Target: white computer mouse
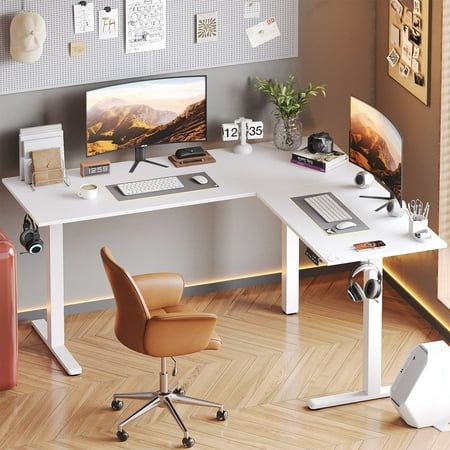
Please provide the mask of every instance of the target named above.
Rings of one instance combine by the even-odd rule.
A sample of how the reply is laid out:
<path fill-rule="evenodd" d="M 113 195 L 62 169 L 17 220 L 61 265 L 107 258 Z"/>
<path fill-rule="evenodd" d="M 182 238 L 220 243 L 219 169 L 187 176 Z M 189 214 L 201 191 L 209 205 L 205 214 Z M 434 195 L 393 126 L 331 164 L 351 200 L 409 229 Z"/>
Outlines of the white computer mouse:
<path fill-rule="evenodd" d="M 344 230 L 358 226 L 357 225 L 357 224 L 353 222 L 349 221 L 345 221 L 337 224 L 335 227 L 338 230 Z"/>
<path fill-rule="evenodd" d="M 196 175 L 191 178 L 191 180 L 201 185 L 204 185 L 208 183 L 208 179 L 204 176 L 200 175 Z"/>

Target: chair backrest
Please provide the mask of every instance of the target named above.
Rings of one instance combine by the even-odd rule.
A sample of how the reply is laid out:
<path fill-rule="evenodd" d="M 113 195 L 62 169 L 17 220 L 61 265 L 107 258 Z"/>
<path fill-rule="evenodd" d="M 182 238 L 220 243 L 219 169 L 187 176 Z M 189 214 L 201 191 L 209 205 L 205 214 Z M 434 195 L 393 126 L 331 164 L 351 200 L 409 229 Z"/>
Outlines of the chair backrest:
<path fill-rule="evenodd" d="M 144 349 L 144 338 L 147 322 L 150 318 L 150 314 L 137 286 L 128 271 L 119 265 L 115 260 L 111 252 L 106 246 L 101 249 L 102 261 L 115 298 L 117 308 L 115 320 L 115 334 L 119 341 L 126 346 L 131 349 L 141 353 L 146 353 Z"/>

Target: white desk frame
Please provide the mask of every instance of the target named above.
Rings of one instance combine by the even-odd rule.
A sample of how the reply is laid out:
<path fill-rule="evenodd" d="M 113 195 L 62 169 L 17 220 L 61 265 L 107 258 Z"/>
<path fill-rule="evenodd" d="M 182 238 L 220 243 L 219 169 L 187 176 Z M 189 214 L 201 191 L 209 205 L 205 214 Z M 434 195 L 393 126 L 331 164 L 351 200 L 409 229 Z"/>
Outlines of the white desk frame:
<path fill-rule="evenodd" d="M 351 248 L 355 240 L 366 241 L 379 239 L 381 235 L 388 246 L 370 252 L 370 261 L 382 270 L 384 257 L 445 248 L 447 244 L 433 233 L 428 243 L 413 242 L 407 235 L 407 218 L 394 219 L 386 229 L 386 218 L 373 213 L 374 204 L 358 200 L 359 191 L 342 180 L 353 180 L 358 167 L 347 164 L 326 175 L 289 164 L 289 154 L 275 150 L 271 144 L 256 144 L 251 156 L 240 156 L 225 150 L 212 151 L 218 164 L 169 170 L 149 166 L 135 175 L 128 174 L 129 163 L 114 163 L 112 173 L 107 178 L 95 177 L 89 179 L 100 186 L 138 179 L 206 171 L 220 185 L 217 189 L 118 203 L 104 187 L 96 204 L 75 198 L 78 186 L 84 183 L 77 170 L 69 171 L 73 187 L 48 186 L 31 193 L 28 187 L 16 178 L 3 179 L 3 183 L 27 213 L 33 217 L 45 235 L 48 281 L 47 319 L 34 321 L 33 326 L 69 376 L 81 374 L 81 367 L 65 346 L 64 329 L 63 224 L 138 213 L 256 196 L 282 221 L 282 309 L 287 315 L 299 312 L 299 241 L 301 240 L 317 254 L 329 266 L 360 261 L 360 256 Z M 382 295 L 377 301 L 364 302 L 363 319 L 364 348 L 363 353 L 363 389 L 359 391 L 311 399 L 308 407 L 315 409 L 375 399 L 389 396 L 390 386 L 381 386 L 382 322 Z M 326 235 L 292 201 L 290 197 L 332 191 L 370 226 L 370 230 L 331 237 Z M 381 186 L 376 185 L 367 193 L 375 195 L 386 194 Z M 73 200 L 68 200 L 67 189 L 73 190 Z"/>
<path fill-rule="evenodd" d="M 382 293 L 377 300 L 364 301 L 363 310 L 363 333 L 364 337 L 363 358 L 363 389 L 358 391 L 316 398 L 310 399 L 308 405 L 310 409 L 319 409 L 334 406 L 371 400 L 388 397 L 390 393 L 391 386 L 382 386 L 381 378 L 382 362 Z M 383 267 L 381 259 L 372 259 L 368 261 L 377 266 L 382 273 Z M 364 282 L 367 281 L 368 274 L 366 272 Z"/>
<path fill-rule="evenodd" d="M 48 318 L 32 321 L 32 326 L 47 346 L 64 369 L 68 375 L 78 375 L 82 373 L 82 368 L 70 352 L 65 346 L 64 313 L 64 277 L 63 244 L 63 225 L 53 225 L 43 228 L 43 240 L 48 247 L 46 251 L 47 265 L 47 302 L 46 309 Z"/>

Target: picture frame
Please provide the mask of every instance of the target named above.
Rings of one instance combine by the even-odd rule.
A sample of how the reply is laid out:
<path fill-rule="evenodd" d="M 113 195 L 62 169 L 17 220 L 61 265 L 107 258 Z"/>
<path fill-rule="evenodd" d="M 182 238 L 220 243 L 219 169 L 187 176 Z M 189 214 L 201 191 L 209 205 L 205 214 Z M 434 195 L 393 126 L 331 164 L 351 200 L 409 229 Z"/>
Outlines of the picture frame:
<path fill-rule="evenodd" d="M 387 59 L 386 63 L 389 76 L 428 107 L 430 100 L 430 90 L 429 86 L 430 74 L 431 23 L 430 19 L 431 0 L 391 0 L 388 5 L 389 9 L 388 40 Z M 393 32 L 400 29 L 400 33 Z M 399 62 L 395 55 L 399 55 Z"/>
<path fill-rule="evenodd" d="M 198 14 L 196 16 L 196 43 L 215 42 L 219 41 L 219 15 L 218 11 L 212 11 L 214 12 Z"/>

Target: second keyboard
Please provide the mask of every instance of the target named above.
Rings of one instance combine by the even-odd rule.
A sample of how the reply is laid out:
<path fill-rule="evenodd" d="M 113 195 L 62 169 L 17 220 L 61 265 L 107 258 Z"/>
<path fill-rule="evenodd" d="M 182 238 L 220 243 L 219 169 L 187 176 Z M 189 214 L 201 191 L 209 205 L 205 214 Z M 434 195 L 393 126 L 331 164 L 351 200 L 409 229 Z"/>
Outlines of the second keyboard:
<path fill-rule="evenodd" d="M 314 195 L 316 196 L 305 197 L 304 200 L 308 205 L 328 223 L 347 220 L 351 220 L 353 218 L 328 194 Z"/>

